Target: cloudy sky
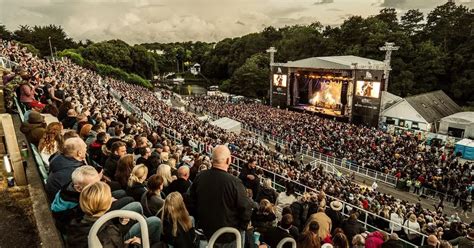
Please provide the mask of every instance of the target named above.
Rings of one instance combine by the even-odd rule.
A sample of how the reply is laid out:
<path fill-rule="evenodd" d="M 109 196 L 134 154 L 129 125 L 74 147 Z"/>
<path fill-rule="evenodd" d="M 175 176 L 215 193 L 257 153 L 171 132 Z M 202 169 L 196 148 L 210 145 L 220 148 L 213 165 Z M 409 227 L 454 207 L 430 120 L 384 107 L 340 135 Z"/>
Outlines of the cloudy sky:
<path fill-rule="evenodd" d="M 411 8 L 417 8 L 427 12 L 434 7 L 448 0 L 0 0 L 0 23 L 5 24 L 10 30 L 14 30 L 20 25 L 32 25 L 60 24 L 73 39 L 90 39 L 94 41 L 99 41 L 109 39 L 121 39 L 130 43 L 188 41 L 186 40 L 217 41 L 227 37 L 234 37 L 261 30 L 267 26 L 281 27 L 286 25 L 301 24 L 307 24 L 318 21 L 326 25 L 337 25 L 351 15 L 360 15 L 365 16 L 377 14 L 381 7 L 396 7 L 400 13 Z M 474 0 L 457 0 L 457 2 L 466 2 L 472 6 Z"/>

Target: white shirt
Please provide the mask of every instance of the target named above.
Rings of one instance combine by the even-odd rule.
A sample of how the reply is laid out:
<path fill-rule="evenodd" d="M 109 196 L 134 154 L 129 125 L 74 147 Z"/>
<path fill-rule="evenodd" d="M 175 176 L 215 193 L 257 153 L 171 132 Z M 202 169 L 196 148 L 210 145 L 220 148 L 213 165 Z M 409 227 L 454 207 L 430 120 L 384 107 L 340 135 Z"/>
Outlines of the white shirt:
<path fill-rule="evenodd" d="M 401 225 L 397 225 L 393 223 L 390 223 L 390 229 L 394 231 L 401 231 L 403 224 L 403 218 L 401 217 L 396 213 L 391 213 L 390 218 L 390 220 Z"/>

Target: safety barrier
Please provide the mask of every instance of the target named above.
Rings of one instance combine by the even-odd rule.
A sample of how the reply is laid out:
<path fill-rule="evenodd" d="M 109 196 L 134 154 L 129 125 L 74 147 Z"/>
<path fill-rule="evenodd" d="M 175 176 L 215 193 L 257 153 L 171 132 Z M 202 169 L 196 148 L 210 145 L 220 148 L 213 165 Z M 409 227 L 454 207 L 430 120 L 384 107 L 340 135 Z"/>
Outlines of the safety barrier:
<path fill-rule="evenodd" d="M 296 248 L 297 246 L 296 242 L 293 238 L 287 237 L 283 239 L 277 244 L 277 248 L 283 248 L 283 245 L 287 244 L 285 243 L 290 243 L 292 247 L 292 248 Z"/>
<path fill-rule="evenodd" d="M 235 228 L 228 227 L 225 227 L 218 229 L 211 237 L 209 240 L 208 246 L 206 247 L 213 248 L 215 243 L 219 236 L 220 236 L 225 233 L 230 233 L 235 235 L 236 239 L 236 248 L 242 248 L 242 236 L 240 232 Z"/>

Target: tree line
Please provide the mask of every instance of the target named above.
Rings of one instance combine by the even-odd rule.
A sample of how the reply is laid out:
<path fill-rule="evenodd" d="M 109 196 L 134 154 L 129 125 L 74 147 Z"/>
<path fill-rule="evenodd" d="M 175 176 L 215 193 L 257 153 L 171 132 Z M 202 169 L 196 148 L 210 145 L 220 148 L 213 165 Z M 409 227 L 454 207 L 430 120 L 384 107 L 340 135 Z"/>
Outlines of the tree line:
<path fill-rule="evenodd" d="M 216 43 L 197 42 L 149 43 L 131 46 L 120 40 L 114 40 L 95 43 L 89 40 L 76 42 L 67 36 L 61 27 L 55 25 L 30 27 L 23 26 L 11 33 L 0 24 L 0 35 L 33 45 L 41 56 L 50 55 L 48 36 L 58 51 L 71 48 L 85 59 L 123 69 L 147 79 L 151 79 L 153 75 L 186 70 L 195 63 L 200 63 L 204 76 L 230 93 L 262 98 L 267 96 L 269 68 L 267 49 L 271 46 L 276 47 L 275 61 L 283 62 L 318 56 L 354 55 L 383 61 L 385 53 L 378 49 L 386 42 L 393 42 L 401 48 L 392 54 L 392 68 L 389 91 L 401 97 L 441 89 L 447 93 L 461 105 L 474 105 L 474 10 L 451 2 L 437 7 L 425 16 L 420 10 L 409 10 L 399 16 L 394 8 L 384 8 L 377 15 L 364 18 L 360 16 L 348 17 L 339 27 L 325 26 L 318 22 L 307 25 L 297 25 L 278 28 L 268 27 L 260 32 L 248 34 L 241 37 L 224 39 Z"/>

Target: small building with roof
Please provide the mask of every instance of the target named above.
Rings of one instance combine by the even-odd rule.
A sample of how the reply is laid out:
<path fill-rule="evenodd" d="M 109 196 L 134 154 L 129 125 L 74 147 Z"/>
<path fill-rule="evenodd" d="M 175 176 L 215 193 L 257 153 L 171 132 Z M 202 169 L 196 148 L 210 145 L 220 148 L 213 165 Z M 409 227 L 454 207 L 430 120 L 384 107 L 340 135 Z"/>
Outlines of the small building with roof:
<path fill-rule="evenodd" d="M 442 118 L 440 122 L 439 133 L 444 134 L 455 137 L 462 138 L 467 138 L 474 139 L 474 112 L 459 112 L 446 117 Z"/>
<path fill-rule="evenodd" d="M 407 97 L 402 100 L 397 101 L 393 104 L 385 108 L 382 113 L 382 122 L 391 125 L 403 128 L 434 132 L 438 132 L 441 119 L 457 113 L 461 111 L 461 108 L 448 96 L 441 90 L 430 92 Z"/>

